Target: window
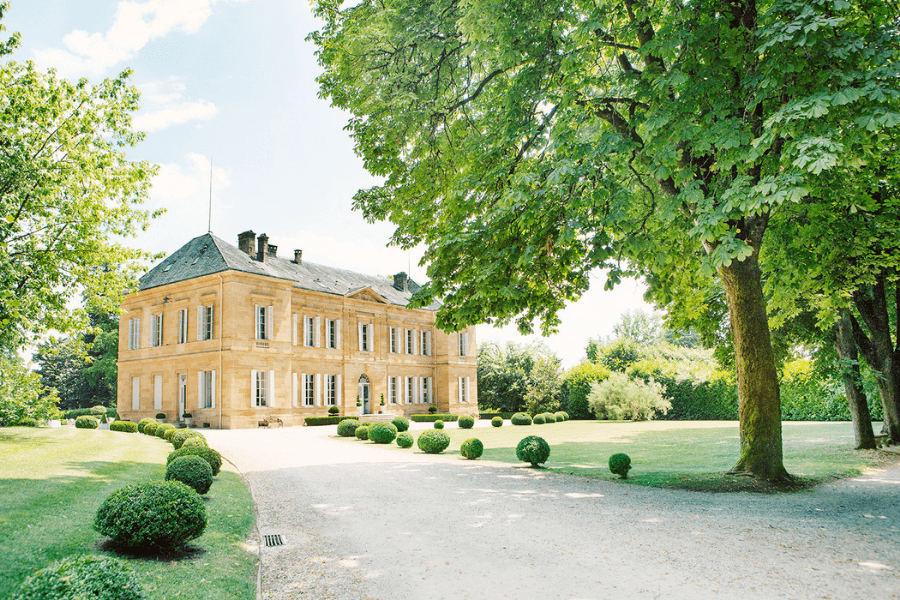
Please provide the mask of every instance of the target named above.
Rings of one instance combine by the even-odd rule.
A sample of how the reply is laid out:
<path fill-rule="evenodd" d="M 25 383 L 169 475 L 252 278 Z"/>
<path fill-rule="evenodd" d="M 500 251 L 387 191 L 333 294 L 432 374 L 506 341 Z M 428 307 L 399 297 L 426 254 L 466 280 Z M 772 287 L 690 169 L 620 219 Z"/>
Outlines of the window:
<path fill-rule="evenodd" d="M 162 375 L 154 375 L 154 410 L 158 411 L 162 409 L 162 386 L 163 380 Z"/>
<path fill-rule="evenodd" d="M 406 335 L 406 354 L 415 354 L 415 330 L 410 330 L 408 329 L 405 331 Z"/>
<path fill-rule="evenodd" d="M 467 356 L 469 347 L 469 334 L 466 332 L 461 332 L 458 334 L 459 340 L 459 356 Z"/>
<path fill-rule="evenodd" d="M 188 324 L 188 309 L 181 309 L 178 314 L 178 322 L 179 326 L 178 335 L 178 343 L 180 344 L 188 342 L 187 336 Z"/>
<path fill-rule="evenodd" d="M 459 377 L 459 402 L 469 402 L 470 384 L 470 377 Z"/>
<path fill-rule="evenodd" d="M 198 371 L 198 408 L 215 408 L 215 387 L 216 375 L 215 371 Z"/>
<path fill-rule="evenodd" d="M 308 347 L 318 347 L 320 344 L 320 337 L 319 333 L 320 317 L 310 317 L 304 316 L 304 345 Z"/>
<path fill-rule="evenodd" d="M 424 356 L 431 356 L 431 331 L 421 331 L 421 354 Z"/>
<path fill-rule="evenodd" d="M 359 333 L 359 351 L 372 351 L 374 347 L 373 332 L 373 326 L 370 322 L 369 324 L 359 323 L 358 327 Z"/>
<path fill-rule="evenodd" d="M 406 377 L 406 403 L 411 405 L 414 401 L 414 378 L 410 377 Z"/>
<path fill-rule="evenodd" d="M 251 407 L 270 407 L 273 405 L 274 393 L 274 381 L 275 371 L 271 370 L 267 371 L 263 370 L 251 370 Z"/>
<path fill-rule="evenodd" d="M 263 340 L 267 340 L 272 339 L 273 325 L 273 305 L 265 306 L 255 305 L 256 335 L 256 339 Z"/>
<path fill-rule="evenodd" d="M 303 406 L 315 406 L 315 384 L 314 375 L 310 374 L 302 374 L 303 388 Z"/>
<path fill-rule="evenodd" d="M 326 347 L 330 349 L 340 349 L 340 320 L 330 320 L 326 319 Z"/>
<path fill-rule="evenodd" d="M 129 350 L 137 350 L 140 346 L 140 318 L 134 318 L 129 320 L 128 347 Z"/>
<path fill-rule="evenodd" d="M 431 396 L 430 391 L 431 378 L 421 377 L 419 379 L 419 397 L 421 403 L 430 403 Z"/>
<path fill-rule="evenodd" d="M 163 314 L 157 314 L 155 315 L 151 315 L 150 324 L 150 347 L 157 347 L 162 346 Z"/>
<path fill-rule="evenodd" d="M 329 406 L 337 405 L 337 394 L 338 384 L 337 386 L 338 375 L 325 375 L 326 385 L 326 399 L 325 404 Z"/>
<path fill-rule="evenodd" d="M 132 377 L 132 410 L 136 411 L 140 409 L 140 377 Z"/>
<path fill-rule="evenodd" d="M 198 341 L 214 339 L 214 305 L 211 305 L 206 306 L 202 305 L 198 306 L 198 332 L 197 337 Z"/>
<path fill-rule="evenodd" d="M 399 329 L 391 327 L 389 329 L 390 340 L 389 341 L 389 353 L 397 353 L 399 344 L 398 337 Z"/>
<path fill-rule="evenodd" d="M 397 377 L 389 377 L 389 404 L 397 404 L 398 396 L 398 386 Z"/>

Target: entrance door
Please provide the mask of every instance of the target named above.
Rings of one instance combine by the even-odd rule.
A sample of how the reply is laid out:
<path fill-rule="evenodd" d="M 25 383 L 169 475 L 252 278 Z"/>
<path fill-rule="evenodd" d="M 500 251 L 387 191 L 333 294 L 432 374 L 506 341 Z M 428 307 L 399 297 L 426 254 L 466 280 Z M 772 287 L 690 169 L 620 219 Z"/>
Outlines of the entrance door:
<path fill-rule="evenodd" d="M 178 395 L 178 414 L 175 420 L 177 421 L 181 421 L 183 417 L 182 416 L 186 411 L 186 399 L 187 377 L 186 373 L 179 374 Z"/>
<path fill-rule="evenodd" d="M 368 378 L 364 373 L 359 380 L 359 396 L 361 400 L 363 409 L 363 414 L 371 414 L 370 395 L 370 383 Z"/>

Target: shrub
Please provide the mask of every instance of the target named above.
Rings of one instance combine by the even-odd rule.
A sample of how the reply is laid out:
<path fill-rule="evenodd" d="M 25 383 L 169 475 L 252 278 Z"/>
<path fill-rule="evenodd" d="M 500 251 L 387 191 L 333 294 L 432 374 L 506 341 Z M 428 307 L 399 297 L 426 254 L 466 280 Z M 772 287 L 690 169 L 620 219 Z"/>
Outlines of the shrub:
<path fill-rule="evenodd" d="M 355 417 L 349 416 L 327 416 L 323 417 L 304 417 L 304 426 L 320 426 L 338 424 L 345 420 L 350 420 L 355 419 Z"/>
<path fill-rule="evenodd" d="M 329 415 L 337 415 L 340 411 L 340 409 L 336 406 L 330 406 L 328 410 Z"/>
<path fill-rule="evenodd" d="M 519 426 L 530 426 L 532 423 L 532 419 L 528 414 L 524 413 L 515 413 L 511 418 L 511 424 Z"/>
<path fill-rule="evenodd" d="M 631 380 L 624 373 L 612 373 L 604 382 L 592 384 L 588 400 L 592 410 L 598 419 L 612 419 L 617 420 L 628 419 L 637 421 L 653 419 L 657 412 L 667 413 L 672 404 L 662 396 L 662 386 L 652 380 L 645 382 L 638 380 Z"/>
<path fill-rule="evenodd" d="M 533 418 L 532 422 L 536 425 L 545 424 L 546 420 L 544 414 L 538 414 L 533 417 Z"/>
<path fill-rule="evenodd" d="M 357 438 L 364 441 L 368 439 L 369 426 L 364 424 L 357 427 L 354 433 Z"/>
<path fill-rule="evenodd" d="M 150 481 L 145 483 L 127 486 L 112 493 L 100 506 L 94 519 L 94 529 L 102 535 L 109 537 L 114 543 L 127 548 L 140 548 L 157 549 L 177 547 L 201 535 L 207 524 L 206 509 L 200 496 L 192 488 L 178 481 Z"/>
<path fill-rule="evenodd" d="M 136 433 L 138 430 L 138 424 L 131 421 L 114 420 L 110 425 L 110 430 L 115 431 L 131 433 Z"/>
<path fill-rule="evenodd" d="M 436 420 L 433 425 L 434 429 L 442 429 L 444 428 L 444 424 L 443 420 Z"/>
<path fill-rule="evenodd" d="M 590 419 L 594 418 L 590 410 L 587 398 L 591 391 L 590 387 L 592 383 L 604 381 L 611 372 L 605 366 L 591 362 L 585 361 L 569 370 L 566 374 L 564 381 L 564 394 L 566 398 L 564 406 L 574 419 Z"/>
<path fill-rule="evenodd" d="M 144 434 L 144 428 L 147 424 L 152 423 L 156 423 L 155 419 L 147 418 L 143 418 L 138 422 L 137 427 L 137 431 Z"/>
<path fill-rule="evenodd" d="M 174 424 L 171 429 L 166 429 L 163 435 L 163 437 L 166 441 L 171 443 L 173 437 L 177 432 L 181 430 L 174 427 Z"/>
<path fill-rule="evenodd" d="M 429 406 L 428 411 L 430 414 L 433 414 L 437 412 L 437 408 L 436 406 L 432 404 L 433 405 Z"/>
<path fill-rule="evenodd" d="M 39 424 L 37 420 L 31 417 L 25 417 L 20 421 L 19 425 L 26 427 L 38 427 Z"/>
<path fill-rule="evenodd" d="M 555 417 L 557 422 L 563 422 L 569 420 L 569 416 L 566 412 L 562 411 L 559 411 L 555 413 Z"/>
<path fill-rule="evenodd" d="M 470 429 L 474 426 L 475 422 L 474 417 L 467 415 L 463 415 L 459 417 L 458 423 L 459 427 L 465 429 Z"/>
<path fill-rule="evenodd" d="M 401 416 L 396 416 L 391 422 L 396 428 L 398 432 L 403 432 L 408 430 L 410 425 L 409 420 Z"/>
<path fill-rule="evenodd" d="M 557 420 L 554 413 L 545 413 L 543 414 L 546 423 L 555 423 L 558 421 Z"/>
<path fill-rule="evenodd" d="M 187 439 L 182 443 L 181 448 L 192 447 L 208 447 L 208 442 L 202 435 L 198 434 L 199 435 L 192 436 Z"/>
<path fill-rule="evenodd" d="M 483 453 L 483 444 L 478 438 L 468 438 L 460 447 L 460 454 L 467 459 L 474 460 L 480 457 Z"/>
<path fill-rule="evenodd" d="M 170 430 L 174 430 L 175 428 L 173 424 L 167 423 L 157 424 L 157 428 L 155 434 L 158 438 L 165 439 L 165 433 Z"/>
<path fill-rule="evenodd" d="M 202 434 L 196 431 L 189 429 L 179 429 L 174 432 L 170 440 L 176 450 L 181 448 L 186 440 L 193 437 L 202 437 Z"/>
<path fill-rule="evenodd" d="M 542 438 L 534 435 L 523 438 L 518 444 L 516 450 L 516 456 L 520 461 L 527 462 L 536 468 L 540 464 L 546 462 L 550 454 L 550 445 Z"/>
<path fill-rule="evenodd" d="M 152 421 L 143 426 L 143 432 L 145 435 L 154 436 L 159 425 L 156 421 Z"/>
<path fill-rule="evenodd" d="M 416 422 L 433 422 L 440 420 L 447 422 L 453 422 L 458 420 L 459 416 L 457 415 L 446 413 L 434 413 L 432 414 L 414 414 L 410 416 L 410 420 Z"/>
<path fill-rule="evenodd" d="M 156 419 L 165 419 L 166 417 L 165 413 L 160 413 L 162 412 L 158 413 L 155 416 Z"/>
<path fill-rule="evenodd" d="M 79 600 L 89 598 L 93 600 L 141 600 L 145 598 L 143 590 L 131 569 L 121 561 L 108 557 L 89 555 L 76 555 L 57 561 L 27 578 L 13 597 L 13 600 Z"/>
<path fill-rule="evenodd" d="M 90 408 L 77 408 L 79 409 L 74 409 L 64 412 L 64 418 L 69 419 L 76 419 L 80 416 L 85 415 L 90 415 Z"/>
<path fill-rule="evenodd" d="M 396 442 L 399 447 L 404 448 L 409 448 L 413 446 L 414 442 L 414 438 L 410 433 L 406 432 L 402 432 L 397 435 Z"/>
<path fill-rule="evenodd" d="M 434 430 L 429 430 L 422 433 L 417 440 L 417 444 L 419 449 L 426 453 L 433 454 L 437 454 L 446 450 L 450 443 L 450 439 L 448 435 L 442 431 Z"/>
<path fill-rule="evenodd" d="M 96 405 L 90 408 L 90 413 L 91 415 L 99 418 L 107 415 L 107 407 L 100 405 Z"/>
<path fill-rule="evenodd" d="M 631 468 L 631 458 L 626 454 L 622 453 L 618 453 L 611 456 L 608 462 L 609 468 L 612 473 L 617 474 L 623 479 L 627 479 L 628 472 Z"/>
<path fill-rule="evenodd" d="M 185 455 L 174 459 L 167 467 L 165 477 L 166 480 L 172 480 L 179 481 L 191 487 L 199 494 L 206 494 L 211 487 L 213 474 L 210 465 L 204 458 L 194 455 Z"/>
<path fill-rule="evenodd" d="M 191 455 L 200 457 L 207 461 L 212 471 L 212 475 L 215 476 L 219 473 L 222 463 L 221 455 L 215 450 L 207 447 L 189 446 L 183 445 L 181 449 L 173 451 L 167 458 L 167 465 L 177 458 Z"/>
<path fill-rule="evenodd" d="M 78 417 L 75 421 L 75 425 L 77 428 L 88 429 L 96 429 L 99 424 L 96 418 L 92 416 L 88 415 L 83 415 Z"/>
<path fill-rule="evenodd" d="M 361 426 L 360 420 L 352 419 L 342 420 L 338 425 L 337 430 L 337 434 L 342 437 L 353 437 L 357 428 Z"/>
<path fill-rule="evenodd" d="M 503 423 L 503 418 L 500 416 L 496 416 L 491 419 L 491 423 L 493 427 L 502 427 Z"/>
<path fill-rule="evenodd" d="M 392 442 L 397 435 L 398 431 L 396 427 L 393 423 L 375 423 L 369 427 L 368 438 L 376 444 L 388 444 Z"/>

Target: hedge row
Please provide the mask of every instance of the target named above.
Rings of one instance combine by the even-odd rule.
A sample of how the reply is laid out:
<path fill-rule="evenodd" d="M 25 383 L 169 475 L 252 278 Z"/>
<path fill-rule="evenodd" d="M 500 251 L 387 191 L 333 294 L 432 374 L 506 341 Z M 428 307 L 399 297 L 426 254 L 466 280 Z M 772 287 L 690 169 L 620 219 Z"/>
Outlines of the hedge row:
<path fill-rule="evenodd" d="M 337 424 L 344 420 L 358 418 L 354 416 L 329 416 L 325 417 L 306 417 L 304 420 L 304 424 L 308 426 L 317 426 Z"/>
<path fill-rule="evenodd" d="M 410 419 L 415 422 L 433 422 L 439 420 L 446 422 L 453 422 L 459 420 L 459 415 L 433 413 L 435 414 L 414 414 L 410 416 Z"/>
<path fill-rule="evenodd" d="M 494 416 L 499 416 L 505 420 L 510 420 L 515 412 L 489 411 L 481 411 L 479 414 L 479 419 L 484 420 L 492 420 Z"/>
<path fill-rule="evenodd" d="M 80 408 L 67 411 L 64 415 L 64 419 L 76 419 L 80 416 L 88 415 L 92 414 L 91 408 Z M 115 408 L 106 408 L 106 415 L 108 419 L 118 419 L 118 415 Z"/>

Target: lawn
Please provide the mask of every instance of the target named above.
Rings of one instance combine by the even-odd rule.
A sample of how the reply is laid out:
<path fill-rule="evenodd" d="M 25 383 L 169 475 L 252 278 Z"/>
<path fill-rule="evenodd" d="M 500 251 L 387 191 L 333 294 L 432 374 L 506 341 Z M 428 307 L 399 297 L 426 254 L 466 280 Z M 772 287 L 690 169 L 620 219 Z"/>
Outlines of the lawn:
<path fill-rule="evenodd" d="M 0 536 L 5 541 L 4 557 L 0 567 L 0 598 L 10 597 L 27 575 L 57 559 L 79 553 L 115 555 L 105 549 L 104 539 L 91 528 L 96 509 L 109 493 L 128 484 L 164 478 L 166 457 L 173 447 L 161 439 L 145 435 L 64 427 L 58 429 L 0 428 Z M 256 556 L 243 549 L 253 527 L 252 497 L 239 475 L 223 468 L 205 499 L 209 521 L 206 531 L 183 552 L 162 558 L 124 557 L 136 573 L 150 599 L 256 598 Z"/>
<path fill-rule="evenodd" d="M 557 473 L 603 479 L 619 479 L 608 470 L 608 457 L 615 453 L 624 452 L 632 458 L 632 469 L 626 482 L 633 484 L 710 491 L 773 491 L 768 486 L 760 485 L 748 478 L 724 475 L 739 457 L 739 432 L 737 422 L 705 421 L 659 421 L 637 422 L 583 421 L 514 427 L 506 420 L 502 428 L 443 429 L 452 438 L 447 454 L 458 454 L 460 443 L 471 437 L 478 437 L 486 447 L 481 460 L 525 465 L 516 459 L 515 446 L 526 435 L 542 436 L 551 446 L 550 458 L 544 467 Z M 900 459 L 897 450 L 855 451 L 852 424 L 841 422 L 783 422 L 785 466 L 797 481 L 790 489 L 803 489 L 831 479 L 859 474 L 866 469 Z M 412 431 L 417 438 L 420 431 Z"/>

